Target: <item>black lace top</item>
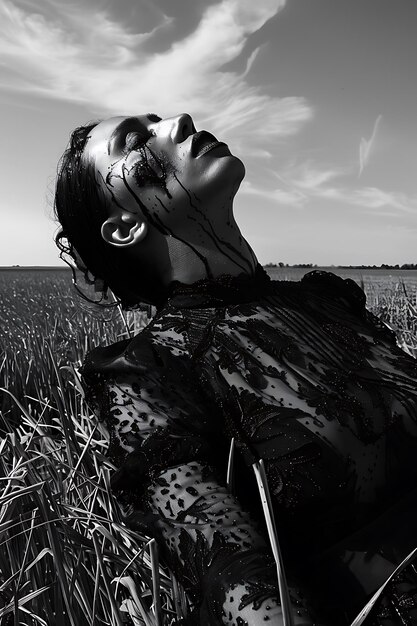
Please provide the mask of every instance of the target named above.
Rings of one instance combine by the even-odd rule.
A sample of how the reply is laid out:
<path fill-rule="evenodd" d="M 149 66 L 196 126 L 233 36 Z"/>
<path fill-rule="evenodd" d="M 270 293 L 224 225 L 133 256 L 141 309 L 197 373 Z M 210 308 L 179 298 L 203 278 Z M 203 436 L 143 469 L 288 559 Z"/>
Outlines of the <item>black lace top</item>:
<path fill-rule="evenodd" d="M 416 519 L 417 362 L 397 347 L 393 333 L 365 308 L 365 295 L 355 282 L 324 272 L 310 272 L 300 282 L 272 281 L 259 266 L 255 278 L 229 277 L 187 285 L 173 284 L 168 300 L 149 325 L 133 339 L 90 352 L 82 372 L 90 398 L 111 433 L 110 455 L 119 468 L 112 485 L 129 510 L 128 522 L 156 535 L 167 559 L 189 593 L 195 605 L 194 621 L 203 624 L 260 624 L 280 617 L 275 578 L 251 465 L 260 458 L 264 460 L 288 576 L 296 624 L 319 623 L 346 626 L 417 542 L 414 530 Z M 409 567 L 410 580 L 397 580 L 406 607 L 400 619 L 394 586 L 379 605 L 379 624 L 405 624 L 414 609 L 414 594 L 417 584 Z M 237 443 L 233 496 L 225 481 L 230 437 Z"/>

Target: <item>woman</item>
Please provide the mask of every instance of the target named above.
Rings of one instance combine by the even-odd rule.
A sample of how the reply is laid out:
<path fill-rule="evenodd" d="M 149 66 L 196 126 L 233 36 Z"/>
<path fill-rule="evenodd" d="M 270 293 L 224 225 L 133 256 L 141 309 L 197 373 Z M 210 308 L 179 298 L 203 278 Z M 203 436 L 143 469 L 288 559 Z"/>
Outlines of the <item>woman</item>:
<path fill-rule="evenodd" d="M 365 294 L 355 283 L 329 273 L 311 272 L 299 282 L 270 282 L 233 217 L 233 199 L 244 176 L 244 166 L 223 143 L 205 131 L 197 132 L 188 114 L 164 120 L 154 115 L 117 117 L 75 131 L 61 164 L 56 187 L 56 212 L 63 228 L 57 241 L 105 292 L 108 286 L 126 308 L 147 301 L 158 308 L 151 323 L 135 338 L 92 351 L 84 362 L 83 375 L 90 399 L 110 431 L 110 456 L 118 467 L 112 485 L 127 512 L 127 523 L 155 535 L 169 563 L 195 603 L 194 622 L 204 624 L 245 624 L 282 623 L 273 565 L 266 540 L 251 466 L 262 457 L 272 497 L 289 585 L 295 624 L 347 625 L 417 543 L 414 537 L 417 417 L 417 363 L 397 347 L 391 331 L 365 309 Z M 417 619 L 416 577 L 411 566 L 391 584 L 373 619 L 375 624 L 405 624 Z M 237 441 L 236 496 L 232 496 L 224 478 L 230 438 Z"/>

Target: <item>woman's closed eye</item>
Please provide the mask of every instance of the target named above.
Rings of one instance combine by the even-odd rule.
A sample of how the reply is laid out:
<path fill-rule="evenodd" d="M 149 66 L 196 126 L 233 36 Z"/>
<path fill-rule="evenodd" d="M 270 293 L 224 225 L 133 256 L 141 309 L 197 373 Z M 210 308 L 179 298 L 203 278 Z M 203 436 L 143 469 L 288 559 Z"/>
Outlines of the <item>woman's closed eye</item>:
<path fill-rule="evenodd" d="M 132 150 L 136 150 L 144 146 L 149 139 L 151 138 L 153 133 L 149 131 L 144 129 L 143 131 L 139 131 L 129 132 L 126 136 L 125 141 L 125 145 L 123 151 L 124 154 L 129 154 Z"/>

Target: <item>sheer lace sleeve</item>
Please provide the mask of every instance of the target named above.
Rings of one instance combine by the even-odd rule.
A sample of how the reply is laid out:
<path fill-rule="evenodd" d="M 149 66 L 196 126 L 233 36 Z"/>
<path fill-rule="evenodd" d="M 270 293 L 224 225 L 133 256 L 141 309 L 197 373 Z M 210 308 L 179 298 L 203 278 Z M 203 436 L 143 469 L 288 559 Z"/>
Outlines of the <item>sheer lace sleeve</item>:
<path fill-rule="evenodd" d="M 229 492 L 224 482 L 225 463 L 214 409 L 199 397 L 192 371 L 186 359 L 179 355 L 174 357 L 168 348 L 143 344 L 140 351 L 140 361 L 118 357 L 104 363 L 99 373 L 91 362 L 84 370 L 90 398 L 98 409 L 99 418 L 105 422 L 110 434 L 109 454 L 118 468 L 113 478 L 112 486 L 127 512 L 126 522 L 134 528 L 140 528 L 157 538 L 163 555 L 184 586 L 195 606 L 193 622 L 199 624 L 259 625 L 269 621 L 279 625 L 281 612 L 278 600 L 275 569 L 266 544 L 252 519 Z M 295 624 L 312 624 L 295 589 L 293 595 Z"/>

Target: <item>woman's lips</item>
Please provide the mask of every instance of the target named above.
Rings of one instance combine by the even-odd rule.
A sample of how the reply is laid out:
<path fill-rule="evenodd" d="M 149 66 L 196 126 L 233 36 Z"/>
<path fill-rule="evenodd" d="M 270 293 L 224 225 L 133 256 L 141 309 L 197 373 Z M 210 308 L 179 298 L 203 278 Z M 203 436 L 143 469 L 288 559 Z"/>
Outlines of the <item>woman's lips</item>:
<path fill-rule="evenodd" d="M 197 157 L 198 158 L 215 148 L 222 146 L 226 148 L 228 151 L 228 147 L 224 142 L 220 142 L 216 141 L 217 142 L 213 142 L 206 146 L 201 149 L 198 154 Z"/>
<path fill-rule="evenodd" d="M 228 150 L 227 146 L 224 142 L 220 142 L 210 133 L 206 131 L 199 131 L 193 135 L 191 145 L 191 153 L 194 158 L 198 158 L 215 148 L 222 146 Z"/>

